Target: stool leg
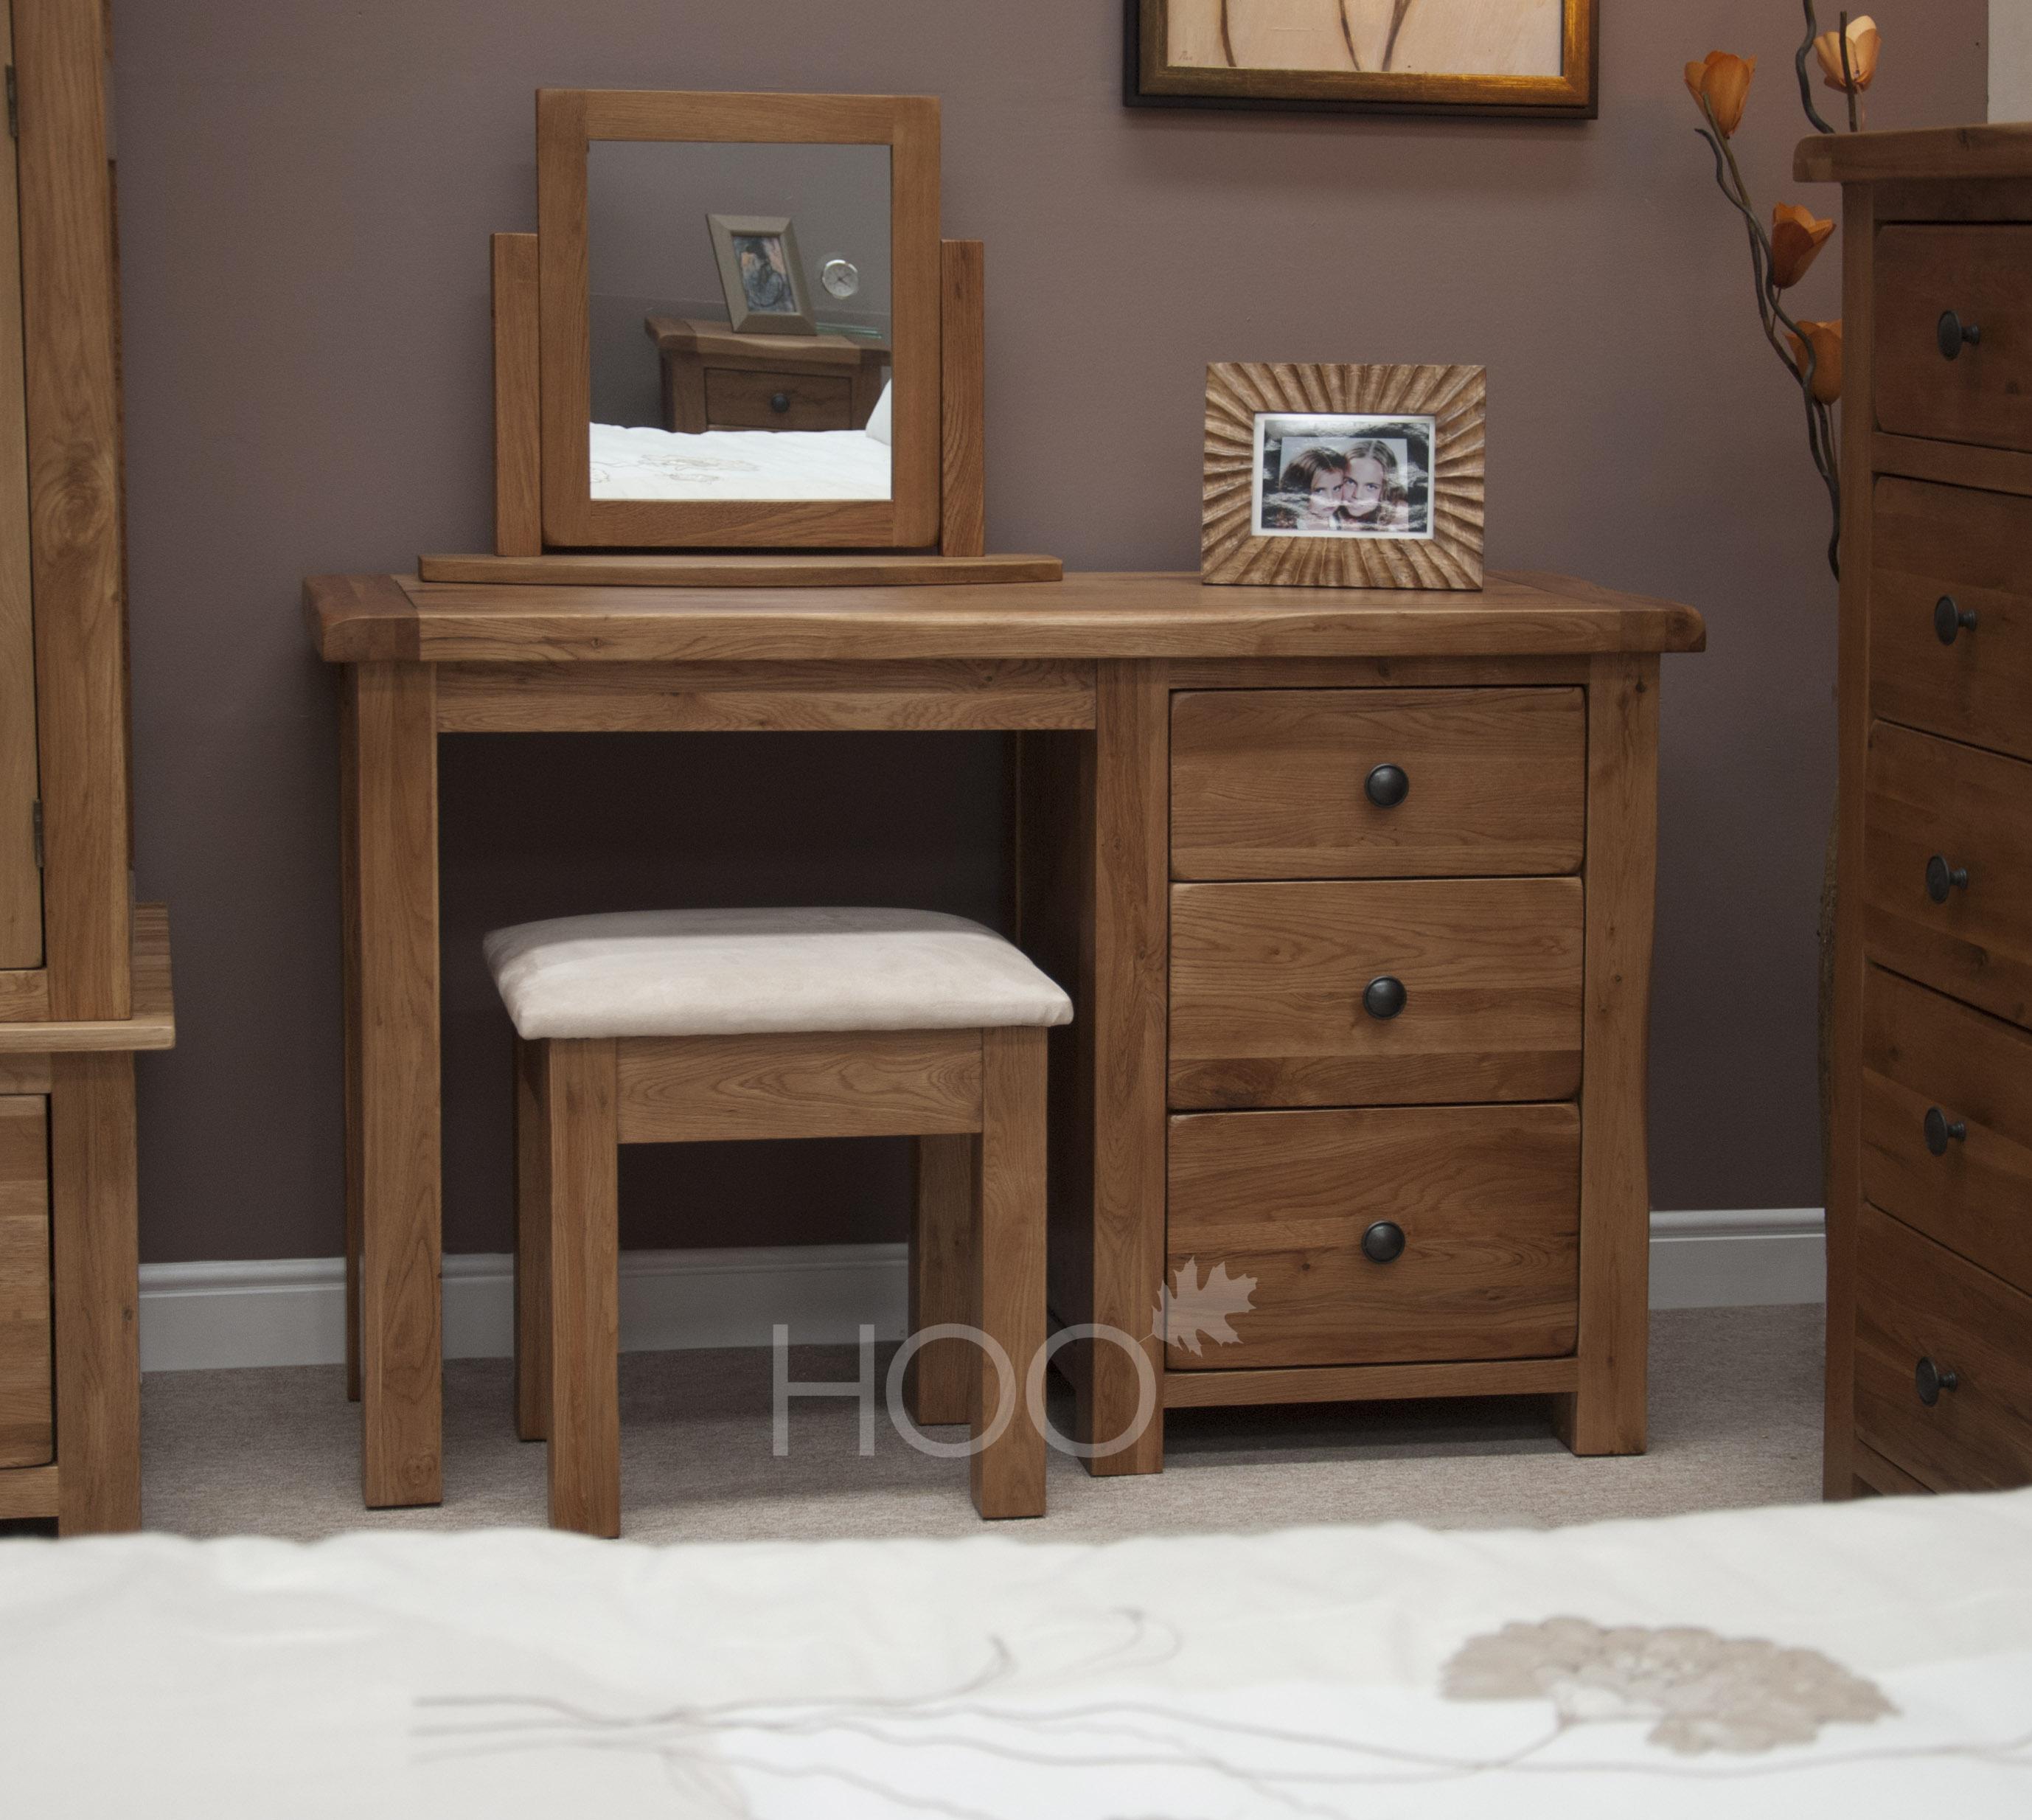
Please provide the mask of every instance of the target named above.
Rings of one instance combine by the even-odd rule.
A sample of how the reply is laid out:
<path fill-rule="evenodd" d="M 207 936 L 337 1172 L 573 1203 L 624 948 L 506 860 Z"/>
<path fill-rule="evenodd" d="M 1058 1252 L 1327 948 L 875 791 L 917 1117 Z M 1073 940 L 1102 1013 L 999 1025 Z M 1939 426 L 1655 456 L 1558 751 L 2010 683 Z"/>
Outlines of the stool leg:
<path fill-rule="evenodd" d="M 964 1134 L 921 1137 L 915 1141 L 914 1203 L 909 1258 L 909 1329 L 912 1333 L 941 1324 L 974 1324 L 976 1287 L 970 1261 L 977 1138 Z M 906 1372 L 906 1407 L 920 1426 L 965 1424 L 972 1419 L 973 1383 L 979 1351 L 964 1340 L 934 1340 L 913 1354 Z"/>
<path fill-rule="evenodd" d="M 548 1435 L 551 1388 L 549 1275 L 550 1235 L 549 1161 L 541 1081 L 547 1056 L 547 1045 L 517 1039 L 514 1046 L 515 1243 L 514 1251 L 514 1329 L 515 1414 L 517 1437 L 525 1441 L 543 1441 Z"/>
<path fill-rule="evenodd" d="M 1002 1385 L 994 1368 L 984 1362 L 977 1373 L 972 1429 L 977 1438 L 985 1432 L 1002 1396 L 1014 1399 L 1014 1416 L 999 1438 L 970 1457 L 973 1500 L 983 1518 L 1039 1516 L 1045 1512 L 1045 1445 L 1025 1393 L 1029 1369 L 1046 1338 L 1046 1032 L 1040 1028 L 984 1030 L 982 1129 L 973 1209 L 972 1250 L 981 1328 L 1006 1349 L 1014 1381 Z"/>
<path fill-rule="evenodd" d="M 549 1516 L 551 1527 L 613 1538 L 619 1534 L 619 1434 L 618 1366 L 618 1149 L 616 1048 L 612 1041 L 559 1041 L 549 1043 L 540 1090 L 548 1162 L 551 1406 L 548 1441 Z"/>

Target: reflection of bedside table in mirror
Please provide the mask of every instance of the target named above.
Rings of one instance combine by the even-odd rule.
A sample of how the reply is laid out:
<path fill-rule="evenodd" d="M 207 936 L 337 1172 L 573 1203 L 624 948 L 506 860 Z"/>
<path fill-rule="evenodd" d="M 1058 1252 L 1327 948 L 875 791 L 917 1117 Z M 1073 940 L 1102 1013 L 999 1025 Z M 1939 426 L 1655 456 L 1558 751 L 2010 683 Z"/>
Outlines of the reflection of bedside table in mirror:
<path fill-rule="evenodd" d="M 865 428 L 879 399 L 891 353 L 887 342 L 865 341 L 836 334 L 797 336 L 738 334 L 724 324 L 650 315 L 644 326 L 660 354 L 664 422 L 671 431 L 697 434 L 708 430 L 820 431 Z"/>

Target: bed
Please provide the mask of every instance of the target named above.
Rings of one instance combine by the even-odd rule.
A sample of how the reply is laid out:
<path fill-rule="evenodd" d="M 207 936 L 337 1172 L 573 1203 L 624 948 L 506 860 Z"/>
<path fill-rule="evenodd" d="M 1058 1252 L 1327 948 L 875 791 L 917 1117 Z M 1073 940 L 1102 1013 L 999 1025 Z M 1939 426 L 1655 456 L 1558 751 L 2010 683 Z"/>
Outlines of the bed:
<path fill-rule="evenodd" d="M 891 495 L 891 449 L 887 442 L 865 430 L 784 432 L 712 430 L 696 434 L 598 424 L 591 425 L 592 494 L 596 499 L 827 501 L 888 499 Z"/>
<path fill-rule="evenodd" d="M 357 1535 L 314 1545 L 157 1538 L 0 1544 L 0 1783 L 22 1815 L 657 1815 L 1043 1817 L 1300 1815 L 1711 1816 L 2016 1815 L 2032 1810 L 2032 1493 L 1706 1515 L 1537 1532 L 1435 1533 L 1402 1526 L 1075 1546 L 1010 1540 L 638 1548 L 538 1532 Z"/>

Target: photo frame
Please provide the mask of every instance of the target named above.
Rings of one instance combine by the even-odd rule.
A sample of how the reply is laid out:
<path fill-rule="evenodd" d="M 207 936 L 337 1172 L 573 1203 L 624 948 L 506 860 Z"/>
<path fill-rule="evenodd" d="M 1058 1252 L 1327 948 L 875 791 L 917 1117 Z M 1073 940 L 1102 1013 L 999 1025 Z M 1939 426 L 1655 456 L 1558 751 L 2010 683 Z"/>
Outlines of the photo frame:
<path fill-rule="evenodd" d="M 1125 0 L 1124 98 L 1130 106 L 1589 119 L 1598 114 L 1600 0 Z"/>
<path fill-rule="evenodd" d="M 732 331 L 735 333 L 812 336 L 818 334 L 805 271 L 798 253 L 794 226 L 790 219 L 708 214 L 708 222 Z"/>
<path fill-rule="evenodd" d="M 1235 363 L 1208 368 L 1202 533 L 1202 580 L 1208 583 L 1475 590 L 1482 587 L 1486 369 L 1467 365 L 1407 366 Z"/>

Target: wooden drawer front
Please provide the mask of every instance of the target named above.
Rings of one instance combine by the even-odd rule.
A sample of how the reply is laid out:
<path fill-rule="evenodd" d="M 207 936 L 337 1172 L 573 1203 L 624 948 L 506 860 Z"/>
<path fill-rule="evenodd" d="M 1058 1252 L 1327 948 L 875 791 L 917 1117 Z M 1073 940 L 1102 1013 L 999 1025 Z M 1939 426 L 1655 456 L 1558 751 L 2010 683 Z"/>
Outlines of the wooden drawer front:
<path fill-rule="evenodd" d="M 1871 729 L 1867 774 L 1864 866 L 1866 944 L 1871 959 L 2020 1024 L 2032 1023 L 2032 765 L 1878 722 Z M 1948 886 L 1945 903 L 1935 903 L 1928 889 L 1929 865 L 1937 856 L 1967 883 Z"/>
<path fill-rule="evenodd" d="M 1272 690 L 1182 693 L 1173 699 L 1171 870 L 1175 878 L 1200 880 L 1566 874 L 1580 868 L 1586 833 L 1585 693 L 1578 688 L 1424 690 Z M 1388 808 L 1370 799 L 1366 786 L 1373 769 L 1397 767 L 1409 781 L 1408 794 Z"/>
<path fill-rule="evenodd" d="M 2032 450 L 2032 226 L 1988 224 L 1886 226 L 1877 234 L 1874 358 L 1877 423 L 1882 429 L 1900 435 Z M 1944 357 L 1937 340 L 1940 319 L 1948 311 L 1981 331 L 1980 345 L 1964 346 L 1952 361 Z"/>
<path fill-rule="evenodd" d="M 1547 1357 L 1571 1354 L 1577 1336 L 1579 1119 L 1572 1106 L 1529 1105 L 1210 1114 L 1170 1121 L 1168 1265 L 1175 1299 L 1168 1368 L 1186 1370 Z M 1198 1355 L 1182 1341 L 1178 1323 L 1191 1321 L 1193 1292 L 1224 1265 L 1228 1279 L 1254 1278 L 1251 1311 L 1230 1317 L 1239 1344 L 1216 1344 L 1197 1330 Z M 1400 1254 L 1384 1263 L 1364 1252 L 1364 1234 L 1381 1222 L 1396 1225 L 1405 1241 Z"/>
<path fill-rule="evenodd" d="M 1862 1441 L 1937 1491 L 1993 1489 L 2025 1484 L 2032 1475 L 2032 1299 L 1873 1208 L 1865 1205 L 1858 1222 L 1855 1381 L 1856 1428 Z M 1922 1358 L 1959 1381 L 1929 1407 L 1919 1396 L 1914 1374 Z"/>
<path fill-rule="evenodd" d="M 1863 1192 L 1869 1201 L 2019 1287 L 2032 1291 L 2032 1035 L 1873 967 L 1866 978 L 1863 1000 Z"/>
<path fill-rule="evenodd" d="M 46 1100 L 38 1097 L 0 1097 L 0 1468 L 41 1465 L 53 1459 L 50 1292 Z"/>
<path fill-rule="evenodd" d="M 845 430 L 850 428 L 851 385 L 848 379 L 709 368 L 704 375 L 708 419 L 712 427 L 782 431 Z M 777 399 L 783 401 L 783 409 L 776 408 Z"/>
<path fill-rule="evenodd" d="M 1878 716 L 2032 760 L 2032 499 L 1885 477 L 1876 482 L 1873 570 L 1870 587 L 1870 710 Z M 1936 614 L 1944 597 L 1976 619 L 1972 629 L 1956 625 L 1952 644 L 1943 644 L 1936 630 Z"/>
<path fill-rule="evenodd" d="M 1182 884 L 1173 887 L 1170 1100 L 1179 1109 L 1563 1099 L 1578 1090 L 1582 1045 L 1583 903 L 1578 879 Z M 1396 1016 L 1379 1019 L 1364 1007 L 1367 988 L 1385 977 L 1401 982 L 1406 1000 Z"/>

